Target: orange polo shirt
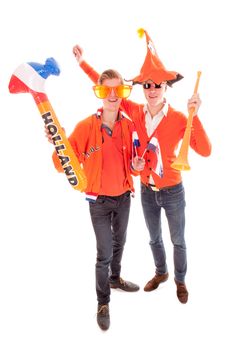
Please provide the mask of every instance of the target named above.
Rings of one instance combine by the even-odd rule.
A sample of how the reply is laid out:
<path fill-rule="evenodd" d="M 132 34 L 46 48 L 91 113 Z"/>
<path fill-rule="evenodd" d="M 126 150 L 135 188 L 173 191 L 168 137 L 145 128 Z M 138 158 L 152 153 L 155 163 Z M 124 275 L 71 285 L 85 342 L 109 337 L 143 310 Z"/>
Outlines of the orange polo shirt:
<path fill-rule="evenodd" d="M 124 163 L 123 152 L 122 133 L 120 121 L 116 121 L 113 130 L 111 130 L 103 124 L 101 128 L 102 132 L 102 166 L 101 185 L 99 195 L 117 196 L 122 194 L 131 189 L 127 180 Z"/>

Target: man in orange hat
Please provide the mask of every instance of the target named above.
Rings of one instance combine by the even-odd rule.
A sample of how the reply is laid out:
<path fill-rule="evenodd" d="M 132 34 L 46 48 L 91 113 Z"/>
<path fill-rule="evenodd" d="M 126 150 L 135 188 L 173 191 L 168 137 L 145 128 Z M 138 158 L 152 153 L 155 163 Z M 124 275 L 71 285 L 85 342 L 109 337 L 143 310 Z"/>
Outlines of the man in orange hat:
<path fill-rule="evenodd" d="M 145 34 L 147 43 L 147 54 L 139 75 L 130 81 L 134 84 L 141 84 L 143 89 L 147 104 L 138 104 L 129 100 L 122 100 L 121 106 L 134 122 L 140 140 L 140 144 L 137 150 L 139 156 L 145 160 L 145 166 L 141 174 L 141 200 L 145 220 L 150 236 L 150 244 L 155 265 L 155 276 L 144 286 L 144 291 L 148 292 L 157 289 L 160 284 L 168 279 L 168 272 L 165 249 L 162 237 L 161 216 L 161 210 L 164 209 L 168 222 L 174 253 L 174 278 L 176 286 L 176 293 L 179 301 L 184 304 L 188 301 L 188 292 L 185 281 L 187 265 L 185 234 L 185 194 L 180 171 L 170 167 L 176 157 L 175 151 L 185 132 L 187 121 L 186 115 L 172 108 L 167 102 L 165 96 L 167 86 L 171 86 L 176 82 L 183 78 L 180 74 L 166 69 L 157 55 L 154 45 L 146 31 L 141 28 L 138 32 L 141 37 Z M 211 144 L 207 135 L 197 114 L 201 103 L 199 95 L 195 93 L 188 101 L 188 110 L 194 109 L 190 146 L 199 154 L 206 157 L 211 154 Z M 95 83 L 100 75 L 83 60 L 83 51 L 77 44 L 72 50 L 80 66 L 84 71 Z"/>

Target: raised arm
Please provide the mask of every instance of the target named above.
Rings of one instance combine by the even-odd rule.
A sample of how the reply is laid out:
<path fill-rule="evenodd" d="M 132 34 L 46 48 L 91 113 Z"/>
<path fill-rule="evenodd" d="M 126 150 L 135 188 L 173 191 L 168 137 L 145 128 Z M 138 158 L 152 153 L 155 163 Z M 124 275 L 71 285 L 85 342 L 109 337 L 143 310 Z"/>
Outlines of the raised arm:
<path fill-rule="evenodd" d="M 77 43 L 73 48 L 73 53 L 77 62 L 82 70 L 83 70 L 94 83 L 95 84 L 97 84 L 100 76 L 100 74 L 94 70 L 94 68 L 87 63 L 84 59 L 83 50 Z M 128 99 L 122 99 L 121 105 L 121 109 L 128 115 L 131 120 L 135 120 L 135 115 L 138 115 L 138 108 L 141 108 L 140 105 Z"/>
<path fill-rule="evenodd" d="M 80 67 L 88 76 L 95 84 L 97 84 L 100 74 L 93 69 L 83 58 L 83 50 L 77 43 L 73 48 L 73 53 Z"/>

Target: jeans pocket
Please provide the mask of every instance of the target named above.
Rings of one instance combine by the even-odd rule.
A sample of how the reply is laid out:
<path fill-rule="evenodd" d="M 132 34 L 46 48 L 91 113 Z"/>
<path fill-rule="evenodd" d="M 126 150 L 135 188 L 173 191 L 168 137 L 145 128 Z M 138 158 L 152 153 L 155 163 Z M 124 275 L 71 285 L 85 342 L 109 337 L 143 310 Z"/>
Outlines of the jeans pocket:
<path fill-rule="evenodd" d="M 176 194 L 182 194 L 184 192 L 184 188 L 182 184 L 179 184 L 179 185 L 169 188 L 166 190 L 165 190 L 167 194 L 175 195 Z"/>
<path fill-rule="evenodd" d="M 105 198 L 100 198 L 98 196 L 95 202 L 89 202 L 90 206 L 91 207 L 92 207 L 96 206 L 100 204 L 100 205 L 105 203 Z"/>
<path fill-rule="evenodd" d="M 124 194 L 122 198 L 122 203 L 126 203 L 130 201 L 131 199 L 131 193 L 132 192 L 128 191 L 125 193 Z"/>
<path fill-rule="evenodd" d="M 99 204 L 104 204 L 106 200 L 105 198 L 97 198 L 96 203 Z"/>
<path fill-rule="evenodd" d="M 164 202 L 166 202 L 166 204 L 171 204 L 179 206 L 183 204 L 185 207 L 185 191 L 183 186 L 177 186 L 177 187 L 169 189 L 168 188 L 164 194 Z"/>
<path fill-rule="evenodd" d="M 125 194 L 125 198 L 127 199 L 130 198 L 131 194 L 130 190 L 129 192 L 128 190 Z"/>

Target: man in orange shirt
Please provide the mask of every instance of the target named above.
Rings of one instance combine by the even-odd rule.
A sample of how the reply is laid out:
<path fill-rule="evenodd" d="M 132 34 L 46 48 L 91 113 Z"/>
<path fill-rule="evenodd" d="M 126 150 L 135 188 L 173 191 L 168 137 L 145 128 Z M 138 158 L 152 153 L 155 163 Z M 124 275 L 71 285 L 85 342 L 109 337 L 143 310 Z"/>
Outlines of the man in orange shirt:
<path fill-rule="evenodd" d="M 144 162 L 137 157 L 133 157 L 132 152 L 133 146 L 132 139 L 133 123 L 119 108 L 122 100 L 130 95 L 131 86 L 123 84 L 123 80 L 119 73 L 114 70 L 105 70 L 99 78 L 98 83 L 94 88 L 95 95 L 103 101 L 103 107 L 98 109 L 97 113 L 79 122 L 70 136 L 69 140 L 79 160 L 83 165 L 87 180 L 86 196 L 89 202 L 91 219 L 96 237 L 97 249 L 96 274 L 96 290 L 98 303 L 97 316 L 97 323 L 102 330 L 108 330 L 110 323 L 109 309 L 110 293 L 110 288 L 117 288 L 129 292 L 139 291 L 139 286 L 131 282 L 123 280 L 120 276 L 122 255 L 126 239 L 126 235 L 130 209 L 131 194 L 134 190 L 132 175 L 136 175 L 144 168 Z M 63 171 L 61 164 L 55 151 L 52 158 L 58 171 Z M 47 136 L 51 142 L 51 137 L 46 129 Z"/>
<path fill-rule="evenodd" d="M 138 155 L 145 159 L 145 166 L 141 174 L 141 201 L 146 224 L 150 235 L 150 243 L 155 265 L 155 276 L 145 285 L 144 290 L 148 292 L 156 289 L 160 284 L 168 279 L 168 271 L 166 261 L 166 255 L 162 237 L 161 216 L 161 210 L 164 209 L 168 222 L 174 254 L 174 270 L 177 298 L 183 304 L 188 301 L 188 292 L 185 282 L 185 278 L 187 270 L 187 262 L 185 236 L 185 195 L 180 171 L 172 168 L 171 165 L 176 157 L 175 153 L 179 143 L 183 138 L 187 122 L 186 116 L 172 108 L 165 99 L 166 88 L 183 78 L 180 74 L 172 71 L 167 71 L 158 56 L 153 43 L 146 31 L 141 28 L 141 34 L 146 35 L 147 45 L 147 54 L 139 75 L 132 80 L 134 84 L 142 84 L 147 104 L 138 104 L 129 100 L 123 100 L 121 106 L 134 122 L 140 141 L 140 146 L 138 150 Z M 194 109 L 190 146 L 199 154 L 206 157 L 211 154 L 211 145 L 207 135 L 197 114 L 201 103 L 199 95 L 195 93 L 188 101 L 188 110 Z M 80 66 L 89 77 L 95 82 L 99 74 L 83 60 L 83 51 L 77 44 L 72 50 Z"/>

